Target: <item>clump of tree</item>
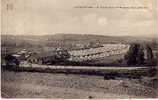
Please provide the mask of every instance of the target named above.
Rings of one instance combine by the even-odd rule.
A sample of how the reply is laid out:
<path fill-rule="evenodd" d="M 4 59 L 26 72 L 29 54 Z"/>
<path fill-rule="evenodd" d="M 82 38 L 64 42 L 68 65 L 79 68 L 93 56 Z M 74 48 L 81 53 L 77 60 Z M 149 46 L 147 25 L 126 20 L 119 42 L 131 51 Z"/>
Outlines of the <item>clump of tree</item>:
<path fill-rule="evenodd" d="M 19 66 L 19 63 L 21 63 L 17 60 L 19 59 L 17 59 L 13 56 L 9 54 L 10 55 L 6 55 L 5 57 L 6 67 L 13 65 L 15 65 Z"/>
<path fill-rule="evenodd" d="M 151 66 L 152 66 L 156 65 L 157 61 L 156 63 L 157 58 L 154 58 L 153 52 L 150 46 L 150 45 L 147 44 L 146 47 L 147 58 L 146 61 L 146 65 Z"/>
<path fill-rule="evenodd" d="M 145 45 L 138 43 L 132 43 L 130 46 L 130 47 L 127 53 L 124 57 L 125 60 L 127 65 L 146 65 L 155 66 L 156 64 L 156 58 L 154 58 L 153 52 L 151 47 L 149 46 L 151 45 L 145 44 Z M 145 56 L 146 54 L 146 58 Z"/>
<path fill-rule="evenodd" d="M 124 58 L 125 58 L 127 65 L 142 65 L 143 64 L 145 59 L 144 58 L 144 54 L 142 45 L 141 45 L 138 43 L 132 43 L 130 47 L 128 52 L 127 53 Z"/>

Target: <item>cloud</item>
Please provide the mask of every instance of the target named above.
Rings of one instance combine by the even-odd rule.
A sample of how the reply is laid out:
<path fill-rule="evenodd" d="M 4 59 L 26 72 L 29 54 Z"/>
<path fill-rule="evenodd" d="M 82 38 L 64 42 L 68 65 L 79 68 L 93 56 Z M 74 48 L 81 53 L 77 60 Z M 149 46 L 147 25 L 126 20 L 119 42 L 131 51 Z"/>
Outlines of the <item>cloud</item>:
<path fill-rule="evenodd" d="M 72 8 L 76 5 L 81 4 L 86 5 L 88 4 L 93 5 L 97 2 L 90 0 L 70 0 L 66 1 L 62 0 L 37 0 L 39 1 L 33 0 L 3 0 L 3 10 L 2 31 L 3 33 L 26 34 L 30 33 L 31 34 L 46 34 L 51 33 L 51 34 L 63 32 L 61 33 L 74 33 L 78 34 L 82 33 L 91 34 L 112 35 L 135 35 L 133 36 L 141 35 L 158 34 L 158 30 L 157 25 L 158 21 L 156 13 L 158 10 L 150 9 L 139 10 L 135 10 L 111 9 L 78 9 Z M 120 2 L 119 0 L 101 0 L 97 3 L 99 3 L 103 5 L 108 3 L 111 4 L 119 4 Z M 13 5 L 14 9 L 11 11 L 6 10 L 6 5 L 9 1 L 14 4 Z M 142 5 L 141 2 L 135 2 L 139 0 L 135 0 L 134 4 L 131 0 L 127 3 L 131 5 L 135 4 Z M 124 3 L 124 1 L 120 1 L 123 3 Z"/>

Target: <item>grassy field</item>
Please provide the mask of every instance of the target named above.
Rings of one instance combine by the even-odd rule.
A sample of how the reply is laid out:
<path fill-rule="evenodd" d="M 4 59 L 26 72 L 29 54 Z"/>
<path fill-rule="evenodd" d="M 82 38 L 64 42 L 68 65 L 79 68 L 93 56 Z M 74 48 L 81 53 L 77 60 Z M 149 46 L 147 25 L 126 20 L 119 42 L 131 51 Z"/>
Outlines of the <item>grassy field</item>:
<path fill-rule="evenodd" d="M 140 80 L 138 79 L 133 79 L 119 78 L 107 80 L 102 77 L 103 76 L 84 75 L 64 74 L 47 73 L 29 72 L 16 72 L 12 71 L 2 70 L 2 85 L 1 89 L 3 98 L 59 98 L 73 99 L 78 98 L 82 99 L 93 98 L 155 98 L 157 97 L 158 89 L 156 83 L 157 85 L 157 76 L 155 77 L 145 77 Z"/>

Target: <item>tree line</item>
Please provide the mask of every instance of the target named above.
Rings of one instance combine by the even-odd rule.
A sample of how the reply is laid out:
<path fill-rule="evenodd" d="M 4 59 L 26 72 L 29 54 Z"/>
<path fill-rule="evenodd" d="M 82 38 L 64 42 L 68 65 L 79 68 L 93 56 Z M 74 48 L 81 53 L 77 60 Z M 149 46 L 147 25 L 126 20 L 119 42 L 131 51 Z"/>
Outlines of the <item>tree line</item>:
<path fill-rule="evenodd" d="M 153 66 L 157 65 L 157 60 L 158 58 L 156 57 L 154 57 L 153 51 L 150 45 L 148 44 L 132 43 L 130 46 L 129 50 L 128 51 L 124 57 L 124 59 L 127 65 L 142 65 Z"/>

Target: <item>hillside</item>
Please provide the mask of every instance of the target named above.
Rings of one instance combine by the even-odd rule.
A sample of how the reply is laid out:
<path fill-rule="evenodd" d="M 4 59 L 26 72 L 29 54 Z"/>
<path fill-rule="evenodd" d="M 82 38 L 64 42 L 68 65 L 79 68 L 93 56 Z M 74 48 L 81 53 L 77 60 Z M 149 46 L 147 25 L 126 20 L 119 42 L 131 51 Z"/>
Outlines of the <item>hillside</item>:
<path fill-rule="evenodd" d="M 34 47 L 35 46 L 40 46 L 59 47 L 70 48 L 75 46 L 73 45 L 80 44 L 84 44 L 86 45 L 88 43 L 94 44 L 98 43 L 102 45 L 102 44 L 111 43 L 123 43 L 127 44 L 133 42 L 141 42 L 145 41 L 149 42 L 153 40 L 158 40 L 158 39 L 150 38 L 137 37 L 123 36 L 108 36 L 96 35 L 92 35 L 84 34 L 86 35 L 72 34 L 56 34 L 54 35 L 45 35 L 41 36 L 37 35 L 20 35 L 16 36 L 12 35 L 1 35 L 2 39 L 1 40 L 2 47 L 11 46 L 16 47 L 14 46 L 19 46 L 19 47 L 23 46 L 25 47 L 30 46 Z"/>

